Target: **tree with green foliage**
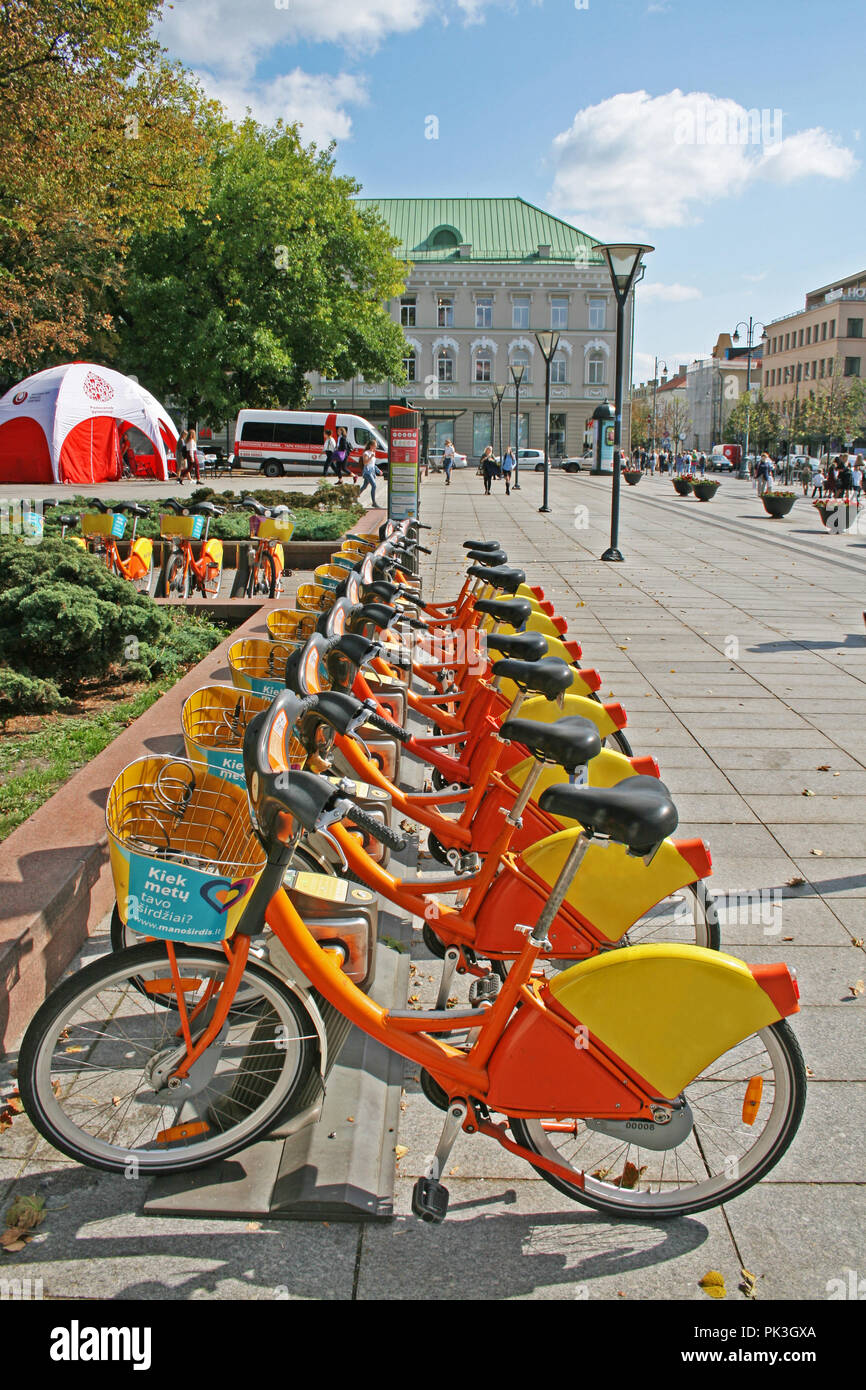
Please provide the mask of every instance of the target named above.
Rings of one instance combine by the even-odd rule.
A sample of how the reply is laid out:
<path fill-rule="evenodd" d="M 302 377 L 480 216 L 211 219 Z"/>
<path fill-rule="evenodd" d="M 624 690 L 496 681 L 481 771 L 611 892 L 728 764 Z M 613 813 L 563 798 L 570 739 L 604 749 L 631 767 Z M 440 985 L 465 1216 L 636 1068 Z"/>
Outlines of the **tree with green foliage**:
<path fill-rule="evenodd" d="M 631 405 L 630 428 L 630 443 L 632 449 L 646 447 L 651 443 L 652 413 L 650 407 L 646 401 L 641 399 L 635 399 Z"/>
<path fill-rule="evenodd" d="M 723 440 L 728 443 L 741 442 L 745 445 L 747 422 L 749 435 L 749 450 L 752 454 L 765 451 L 776 452 L 781 426 L 779 410 L 774 403 L 764 398 L 763 390 L 760 388 L 750 394 L 742 393 L 726 420 L 723 432 Z"/>
<path fill-rule="evenodd" d="M 404 339 L 400 327 L 391 321 L 384 303 L 402 291 L 406 267 L 394 257 L 395 241 L 374 212 L 357 208 L 357 183 L 334 172 L 333 146 L 323 151 L 302 144 L 296 125 L 265 128 L 249 118 L 238 127 L 225 123 L 215 134 L 209 199 L 183 218 L 183 224 L 136 237 L 131 249 L 128 283 L 116 302 L 116 322 L 120 340 L 120 367 L 138 375 L 161 398 L 171 396 L 183 402 L 189 418 L 223 421 L 244 405 L 300 407 L 309 394 L 305 374 L 313 370 L 342 379 L 359 372 L 371 379 L 403 380 Z"/>
<path fill-rule="evenodd" d="M 202 121 L 214 107 L 180 66 L 170 62 L 150 33 L 160 0 L 0 0 L 0 319 L 5 323 L 0 353 L 0 386 L 61 357 L 79 354 L 112 325 L 105 290 L 122 282 L 125 249 L 133 234 L 176 223 L 184 209 L 201 202 L 207 183 L 208 141 Z"/>

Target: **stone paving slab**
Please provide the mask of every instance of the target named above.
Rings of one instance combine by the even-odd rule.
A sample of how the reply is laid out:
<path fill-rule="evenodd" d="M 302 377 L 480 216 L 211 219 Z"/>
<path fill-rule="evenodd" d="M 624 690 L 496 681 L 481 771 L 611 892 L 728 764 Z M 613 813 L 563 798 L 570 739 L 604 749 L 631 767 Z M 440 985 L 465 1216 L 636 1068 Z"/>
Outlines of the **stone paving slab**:
<path fill-rule="evenodd" d="M 757 1297 L 761 1300 L 785 1300 L 822 1301 L 850 1289 L 849 1270 L 854 1269 L 863 1277 L 863 1232 L 866 1225 L 866 1188 L 861 1184 L 813 1184 L 809 1181 L 783 1183 L 763 1183 L 751 1189 L 725 1210 L 733 1217 L 737 1242 L 745 1266 L 757 1276 Z M 804 1308 L 802 1322 L 809 1321 Z M 862 1299 L 866 1286 L 856 1296 Z M 804 1348 L 814 1344 L 804 1340 Z"/>

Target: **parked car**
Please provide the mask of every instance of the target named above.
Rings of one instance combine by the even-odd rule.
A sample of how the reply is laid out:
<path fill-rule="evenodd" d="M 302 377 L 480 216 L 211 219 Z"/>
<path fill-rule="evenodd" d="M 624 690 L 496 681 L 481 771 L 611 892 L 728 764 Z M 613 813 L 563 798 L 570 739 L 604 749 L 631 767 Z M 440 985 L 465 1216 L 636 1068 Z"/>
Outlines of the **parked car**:
<path fill-rule="evenodd" d="M 443 449 L 429 449 L 428 454 L 429 466 L 434 471 L 442 471 L 443 467 Z M 468 465 L 468 459 L 466 455 L 455 451 L 453 467 L 458 468 L 466 468 Z"/>

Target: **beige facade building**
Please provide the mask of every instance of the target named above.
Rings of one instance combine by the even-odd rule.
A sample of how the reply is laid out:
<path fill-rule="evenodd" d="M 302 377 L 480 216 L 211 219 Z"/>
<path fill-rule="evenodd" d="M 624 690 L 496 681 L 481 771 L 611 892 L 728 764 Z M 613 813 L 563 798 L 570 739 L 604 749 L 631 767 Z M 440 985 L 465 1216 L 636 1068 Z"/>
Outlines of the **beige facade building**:
<path fill-rule="evenodd" d="M 561 334 L 551 370 L 551 454 L 583 454 L 587 423 L 598 403 L 614 396 L 615 302 L 607 268 L 591 237 L 519 198 L 443 199 L 367 199 L 363 205 L 376 207 L 399 242 L 398 253 L 413 266 L 403 296 L 390 304 L 391 315 L 403 328 L 408 346 L 404 366 L 409 384 L 311 379 L 314 409 L 326 408 L 333 399 L 343 411 L 351 410 L 381 423 L 387 416 L 387 401 L 405 398 L 428 414 L 430 448 L 438 448 L 450 437 L 459 452 L 477 458 L 490 442 L 499 453 L 499 416 L 493 435 L 491 399 L 494 383 L 507 388 L 501 411 L 503 444 L 515 439 L 515 395 L 510 365 L 524 366 L 519 402 L 521 447 L 543 449 L 545 366 L 534 332 L 553 329 Z M 627 307 L 625 381 L 630 380 L 633 295 Z M 623 439 L 628 440 L 628 406 L 623 419 Z"/>
<path fill-rule="evenodd" d="M 864 321 L 866 317 L 866 271 L 813 290 L 807 294 L 804 308 L 766 324 L 762 381 L 765 396 L 777 404 L 807 390 L 821 389 L 820 382 L 825 382 L 828 388 L 833 378 L 851 378 L 866 375 L 866 345 L 864 341 Z"/>

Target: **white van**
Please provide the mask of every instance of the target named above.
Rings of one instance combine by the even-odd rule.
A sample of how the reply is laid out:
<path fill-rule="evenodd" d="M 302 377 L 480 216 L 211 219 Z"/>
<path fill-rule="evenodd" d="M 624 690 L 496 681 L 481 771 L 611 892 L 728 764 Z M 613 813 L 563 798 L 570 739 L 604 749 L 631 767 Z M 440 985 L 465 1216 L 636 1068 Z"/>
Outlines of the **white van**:
<path fill-rule="evenodd" d="M 336 438 L 340 427 L 345 427 L 350 448 L 349 462 L 356 466 L 364 450 L 371 441 L 375 445 L 377 465 L 387 473 L 388 445 L 381 433 L 364 418 L 356 415 L 333 412 L 316 412 L 245 409 L 240 411 L 235 428 L 234 452 L 236 466 L 261 472 L 270 477 L 280 476 L 287 472 L 314 472 L 324 465 L 323 444 L 326 430 L 330 429 Z"/>

